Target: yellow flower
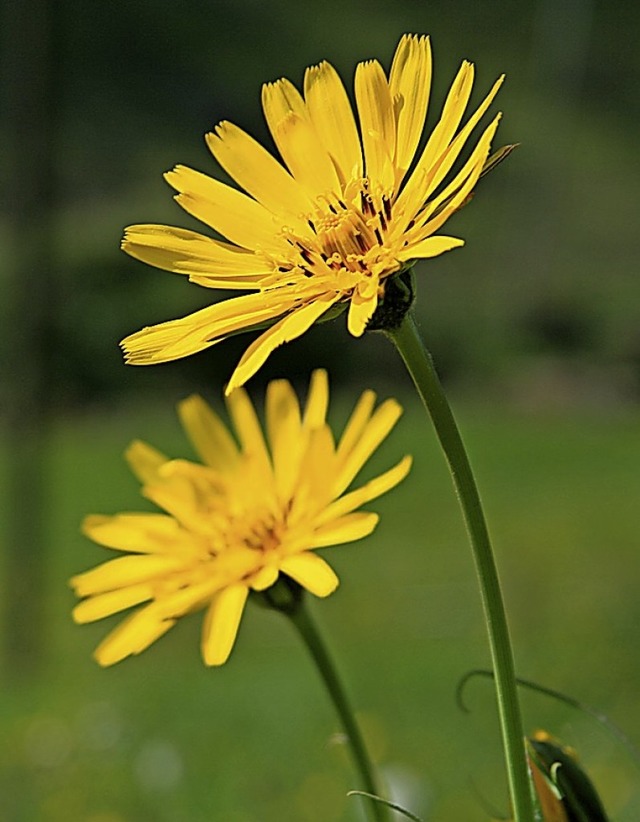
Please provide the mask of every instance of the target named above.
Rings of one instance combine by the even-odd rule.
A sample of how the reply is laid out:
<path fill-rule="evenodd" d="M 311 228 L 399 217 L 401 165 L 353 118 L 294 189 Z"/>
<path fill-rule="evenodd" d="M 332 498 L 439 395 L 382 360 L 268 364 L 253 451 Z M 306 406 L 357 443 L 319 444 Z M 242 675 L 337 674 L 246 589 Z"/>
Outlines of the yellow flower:
<path fill-rule="evenodd" d="M 405 35 L 398 45 L 388 78 L 376 59 L 358 64 L 355 75 L 355 98 L 359 122 L 359 130 L 347 94 L 335 69 L 327 61 L 306 70 L 303 95 L 285 78 L 262 87 L 263 112 L 284 166 L 244 131 L 229 122 L 222 122 L 205 139 L 216 160 L 245 193 L 180 164 L 164 176 L 178 193 L 175 199 L 186 211 L 223 236 L 228 242 L 179 228 L 155 225 L 138 225 L 127 228 L 122 247 L 130 255 L 156 267 L 187 275 L 191 281 L 206 287 L 254 292 L 207 307 L 190 315 L 141 330 L 121 341 L 128 362 L 138 365 L 165 362 L 196 353 L 240 331 L 267 327 L 243 354 L 226 391 L 246 383 L 276 347 L 303 334 L 328 311 L 348 307 L 348 330 L 356 337 L 362 335 L 384 292 L 386 280 L 418 259 L 434 257 L 463 244 L 461 239 L 435 233 L 470 196 L 487 158 L 500 115 L 492 121 L 455 174 L 451 172 L 471 134 L 496 95 L 503 78 L 499 78 L 481 104 L 460 129 L 474 81 L 474 65 L 464 61 L 452 85 L 438 121 L 419 155 L 418 148 L 424 127 L 431 84 L 431 51 L 428 37 Z"/>
<path fill-rule="evenodd" d="M 71 584 L 77 595 L 84 598 L 72 612 L 76 622 L 87 623 L 142 604 L 107 636 L 94 654 L 101 665 L 109 665 L 144 650 L 187 613 L 206 608 L 202 634 L 202 655 L 207 665 L 222 665 L 231 652 L 249 590 L 262 591 L 273 585 L 281 572 L 318 597 L 333 593 L 339 582 L 331 567 L 314 550 L 359 539 L 374 531 L 379 516 L 355 510 L 394 487 L 410 471 L 410 457 L 355 490 L 347 491 L 361 468 L 394 426 L 402 411 L 397 402 L 389 399 L 374 410 L 376 396 L 369 390 L 361 396 L 336 447 L 325 418 L 328 402 L 327 372 L 319 370 L 312 375 L 308 399 L 303 413 L 288 380 L 271 381 L 266 396 L 266 441 L 252 405 L 244 389 L 235 390 L 226 400 L 238 443 L 215 413 L 200 397 L 192 396 L 179 404 L 180 421 L 203 463 L 170 459 L 141 441 L 133 442 L 125 456 L 142 484 L 142 494 L 167 513 L 126 513 L 113 516 L 87 516 L 83 532 L 97 543 L 127 554 L 72 578 Z"/>

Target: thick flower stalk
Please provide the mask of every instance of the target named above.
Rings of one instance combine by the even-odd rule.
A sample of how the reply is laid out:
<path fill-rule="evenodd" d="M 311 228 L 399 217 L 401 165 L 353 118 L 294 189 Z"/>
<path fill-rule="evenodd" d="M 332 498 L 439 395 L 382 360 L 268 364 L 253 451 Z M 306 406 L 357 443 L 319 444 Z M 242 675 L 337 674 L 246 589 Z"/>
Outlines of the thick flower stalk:
<path fill-rule="evenodd" d="M 262 330 L 245 352 L 228 383 L 227 392 L 247 382 L 276 347 L 301 335 L 317 321 L 346 308 L 348 329 L 356 338 L 362 335 L 384 293 L 388 279 L 418 259 L 434 257 L 464 244 L 462 239 L 437 233 L 451 215 L 468 200 L 486 162 L 500 114 L 491 121 L 465 158 L 460 159 L 469 138 L 492 102 L 502 82 L 501 77 L 461 128 L 474 82 L 474 66 L 465 60 L 454 80 L 437 123 L 419 152 L 430 94 L 432 64 L 429 38 L 407 35 L 400 40 L 388 78 L 379 62 L 373 60 L 358 64 L 355 75 L 357 122 L 344 87 L 335 69 L 326 61 L 306 70 L 302 95 L 286 78 L 263 86 L 262 103 L 266 120 L 284 166 L 239 127 L 224 121 L 205 140 L 218 163 L 243 191 L 180 164 L 164 176 L 177 193 L 176 202 L 225 240 L 170 226 L 138 225 L 127 228 L 122 248 L 132 256 L 161 269 L 187 275 L 191 281 L 209 288 L 248 291 L 245 295 L 219 302 L 185 317 L 144 329 L 122 340 L 127 362 L 134 364 L 160 363 L 193 354 L 243 330 Z"/>
<path fill-rule="evenodd" d="M 133 442 L 126 457 L 142 485 L 142 494 L 165 513 L 125 513 L 114 516 L 90 515 L 84 522 L 84 533 L 97 543 L 125 554 L 72 578 L 71 585 L 82 600 L 73 611 L 77 623 L 94 621 L 128 609 L 136 609 L 98 646 L 95 655 L 101 665 L 110 665 L 144 650 L 186 614 L 203 608 L 202 655 L 207 665 L 222 665 L 231 653 L 249 591 L 269 590 L 281 573 L 318 597 L 326 597 L 338 586 L 338 577 L 316 550 L 357 540 L 373 532 L 379 516 L 356 509 L 396 486 L 407 474 L 411 461 L 408 456 L 386 472 L 353 490 L 349 490 L 357 474 L 398 420 L 402 408 L 392 399 L 375 408 L 375 395 L 369 390 L 361 396 L 337 444 L 326 421 L 329 394 L 326 371 L 313 373 L 306 405 L 302 411 L 290 383 L 281 379 L 268 385 L 266 404 L 266 438 L 246 392 L 241 388 L 226 397 L 236 439 L 202 398 L 193 395 L 178 406 L 182 423 L 202 463 L 169 458 L 143 442 Z"/>

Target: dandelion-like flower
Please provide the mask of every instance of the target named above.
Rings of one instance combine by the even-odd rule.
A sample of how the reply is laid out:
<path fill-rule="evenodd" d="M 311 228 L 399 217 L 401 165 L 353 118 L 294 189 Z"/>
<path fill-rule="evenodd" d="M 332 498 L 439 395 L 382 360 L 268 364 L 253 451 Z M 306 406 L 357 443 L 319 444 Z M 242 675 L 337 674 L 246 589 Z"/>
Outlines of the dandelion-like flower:
<path fill-rule="evenodd" d="M 179 404 L 180 421 L 203 463 L 169 458 L 139 440 L 130 446 L 125 456 L 142 484 L 142 494 L 167 513 L 125 513 L 112 516 L 87 516 L 83 531 L 98 544 L 127 554 L 72 578 L 71 585 L 82 599 L 73 612 L 76 622 L 86 623 L 141 605 L 100 644 L 95 654 L 99 663 L 107 666 L 144 650 L 187 613 L 206 608 L 202 634 L 202 655 L 207 665 L 224 664 L 232 649 L 249 590 L 265 591 L 283 574 L 317 596 L 326 597 L 339 585 L 337 575 L 315 550 L 357 540 L 371 533 L 379 520 L 377 514 L 355 510 L 397 485 L 407 474 L 412 460 L 407 456 L 391 469 L 354 490 L 348 490 L 361 468 L 394 426 L 402 411 L 396 400 L 387 400 L 375 409 L 375 395 L 369 390 L 361 396 L 336 446 L 327 422 L 328 384 L 326 371 L 318 370 L 312 376 L 308 399 L 303 412 L 288 380 L 271 381 L 266 396 L 266 439 L 247 393 L 241 388 L 228 395 L 227 404 L 237 441 L 203 399 L 194 395 Z"/>
<path fill-rule="evenodd" d="M 355 93 L 359 129 L 344 86 L 335 70 L 327 61 L 306 70 L 302 95 L 287 78 L 263 86 L 262 101 L 265 117 L 284 166 L 244 131 L 229 122 L 222 122 L 205 139 L 216 160 L 245 193 L 180 164 L 164 176 L 177 193 L 176 201 L 189 213 L 227 239 L 221 240 L 179 228 L 155 225 L 138 225 L 127 228 L 122 248 L 132 256 L 161 269 L 187 275 L 191 281 L 206 287 L 253 292 L 214 304 L 185 317 L 144 329 L 122 340 L 126 358 L 131 364 L 150 364 L 173 360 L 198 352 L 242 330 L 264 329 L 243 355 L 230 380 L 227 391 L 247 382 L 277 346 L 300 336 L 329 311 L 348 307 L 348 329 L 353 336 L 361 336 L 384 294 L 386 281 L 418 259 L 434 257 L 463 244 L 460 238 L 435 234 L 452 214 L 468 200 L 487 159 L 499 115 L 486 128 L 466 160 L 453 172 L 465 144 L 492 102 L 502 82 L 501 77 L 461 128 L 474 80 L 474 64 L 464 61 L 450 89 L 438 122 L 418 154 L 430 93 L 432 60 L 429 38 L 407 35 L 400 40 L 388 77 L 375 59 L 356 66 Z"/>

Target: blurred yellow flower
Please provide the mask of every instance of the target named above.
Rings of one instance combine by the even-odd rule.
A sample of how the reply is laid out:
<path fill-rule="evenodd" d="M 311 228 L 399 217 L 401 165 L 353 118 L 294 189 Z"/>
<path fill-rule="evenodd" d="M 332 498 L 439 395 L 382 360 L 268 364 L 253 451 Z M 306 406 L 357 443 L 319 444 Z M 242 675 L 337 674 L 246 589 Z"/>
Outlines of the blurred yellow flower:
<path fill-rule="evenodd" d="M 206 307 L 190 315 L 141 330 L 121 341 L 128 363 L 141 365 L 173 360 L 198 352 L 240 331 L 266 328 L 245 352 L 231 378 L 227 391 L 246 383 L 276 347 L 303 334 L 328 311 L 348 307 L 348 329 L 355 337 L 362 335 L 384 292 L 385 280 L 418 259 L 434 257 L 463 244 L 463 240 L 435 233 L 470 196 L 487 158 L 500 115 L 485 129 L 472 151 L 453 174 L 453 168 L 471 134 L 493 100 L 504 78 L 499 79 L 480 105 L 460 129 L 472 90 L 475 67 L 465 60 L 452 84 L 438 121 L 419 154 L 418 149 L 424 127 L 431 84 L 431 51 L 427 36 L 404 35 L 398 45 L 388 78 L 378 60 L 359 63 L 354 77 L 359 129 L 347 93 L 335 69 L 327 61 L 306 70 L 303 95 L 285 78 L 263 86 L 261 105 L 284 166 L 239 127 L 224 121 L 205 140 L 218 163 L 245 193 L 180 164 L 164 176 L 177 193 L 176 200 L 185 210 L 229 241 L 223 241 L 179 228 L 156 225 L 138 225 L 127 228 L 122 247 L 130 255 L 159 268 L 187 275 L 191 281 L 206 287 L 255 292 Z"/>
<path fill-rule="evenodd" d="M 126 554 L 72 578 L 71 584 L 78 596 L 84 598 L 72 612 L 76 622 L 87 623 L 142 604 L 96 648 L 97 662 L 107 666 L 144 650 L 187 613 L 206 608 L 202 634 L 202 654 L 206 665 L 224 664 L 231 652 L 249 590 L 262 591 L 273 585 L 281 572 L 318 597 L 333 593 L 339 581 L 331 567 L 315 553 L 315 549 L 357 540 L 373 532 L 379 516 L 355 510 L 394 487 L 409 471 L 411 459 L 405 456 L 396 466 L 354 490 L 347 491 L 361 468 L 394 426 L 402 410 L 391 398 L 374 410 L 376 396 L 369 390 L 361 396 L 337 445 L 325 420 L 329 396 L 326 371 L 318 370 L 312 376 L 306 407 L 302 410 L 288 380 L 271 381 L 266 396 L 266 440 L 251 402 L 243 389 L 235 390 L 226 400 L 238 443 L 215 413 L 198 395 L 179 404 L 179 415 L 188 436 L 203 463 L 170 459 L 143 442 L 133 442 L 125 456 L 142 484 L 142 494 L 167 513 L 125 513 L 114 516 L 87 516 L 82 529 L 93 541 Z"/>

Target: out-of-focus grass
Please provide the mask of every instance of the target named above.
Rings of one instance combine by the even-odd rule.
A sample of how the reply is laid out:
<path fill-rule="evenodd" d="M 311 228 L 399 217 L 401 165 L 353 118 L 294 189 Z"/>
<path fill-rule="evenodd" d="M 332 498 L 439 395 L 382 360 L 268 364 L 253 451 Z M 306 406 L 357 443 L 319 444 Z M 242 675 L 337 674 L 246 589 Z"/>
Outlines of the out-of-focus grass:
<path fill-rule="evenodd" d="M 107 553 L 80 537 L 77 527 L 84 513 L 138 509 L 144 505 L 120 455 L 128 440 L 140 435 L 171 455 L 185 455 L 186 444 L 168 410 L 66 421 L 57 426 L 49 460 L 52 494 L 49 620 L 50 656 L 39 680 L 29 686 L 5 686 L 0 707 L 0 789 L 2 822 L 212 822 L 334 822 L 362 819 L 358 800 L 344 797 L 356 784 L 327 698 L 292 630 L 281 617 L 249 607 L 231 661 L 221 670 L 205 670 L 198 653 L 199 615 L 184 620 L 144 655 L 101 671 L 89 656 L 109 625 L 73 626 L 69 614 L 74 601 L 66 578 L 106 558 Z M 415 454 L 415 468 L 404 485 L 374 505 L 383 516 L 376 534 L 366 541 L 325 551 L 343 581 L 336 595 L 312 605 L 343 671 L 375 752 L 401 800 L 426 819 L 455 822 L 488 818 L 484 800 L 506 814 L 496 718 L 490 683 L 477 680 L 466 691 L 471 714 L 462 714 L 453 702 L 456 682 L 468 669 L 490 665 L 471 556 L 444 465 L 429 425 L 412 397 L 405 416 L 371 467 L 386 467 L 407 451 Z M 640 743 L 638 624 L 640 447 L 637 414 L 529 416 L 509 410 L 461 405 L 459 415 L 485 501 L 507 599 L 519 673 L 599 706 Z M 522 694 L 527 728 L 545 727 L 579 749 L 615 820 L 630 822 L 640 817 L 639 776 L 624 750 L 589 719 L 536 695 Z"/>

